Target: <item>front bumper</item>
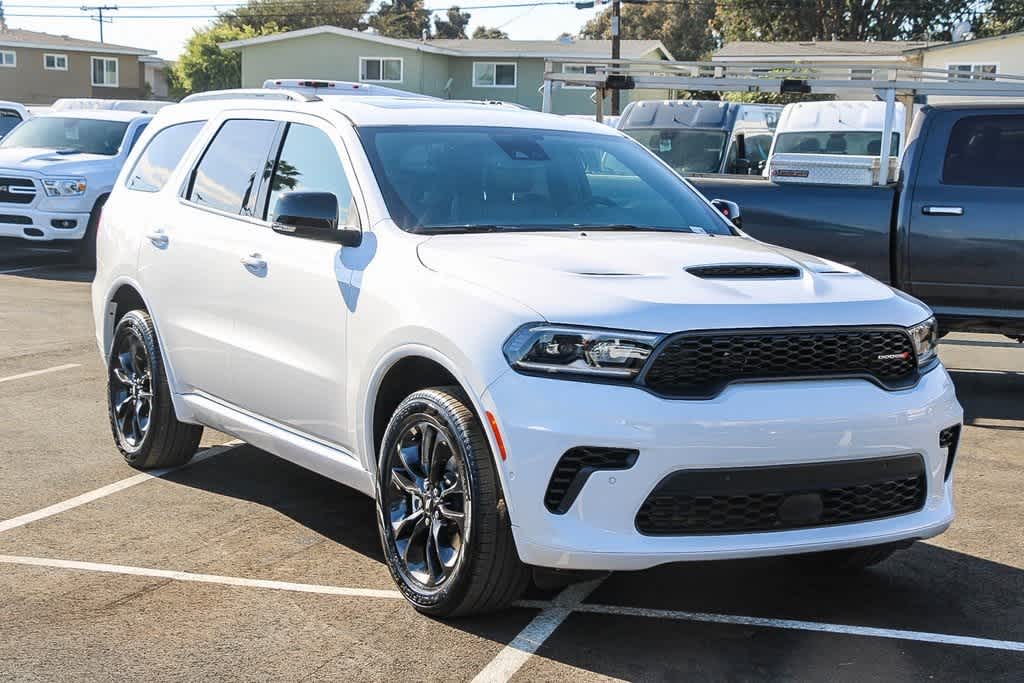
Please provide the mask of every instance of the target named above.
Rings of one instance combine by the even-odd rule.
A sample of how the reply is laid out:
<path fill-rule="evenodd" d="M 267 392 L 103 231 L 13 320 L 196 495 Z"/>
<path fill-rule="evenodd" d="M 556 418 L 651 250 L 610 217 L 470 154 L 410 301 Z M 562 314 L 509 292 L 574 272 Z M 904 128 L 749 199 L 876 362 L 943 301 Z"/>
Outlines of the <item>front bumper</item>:
<path fill-rule="evenodd" d="M 669 562 L 793 554 L 930 537 L 945 531 L 953 517 L 952 485 L 945 480 L 946 450 L 938 446 L 938 431 L 961 422 L 963 413 L 946 370 L 940 366 L 925 374 L 914 388 L 889 392 L 867 381 L 855 379 L 734 384 L 713 400 L 665 400 L 635 388 L 525 376 L 510 371 L 494 382 L 482 396 L 485 407 L 495 415 L 507 448 L 508 460 L 499 463 L 519 556 L 529 564 L 570 569 L 615 570 L 641 569 Z M 914 454 L 924 458 L 927 493 L 922 510 L 886 519 L 781 531 L 691 536 L 647 536 L 635 529 L 636 514 L 649 493 L 665 476 L 680 469 L 739 467 L 812 463 Z M 578 445 L 640 449 L 636 463 L 628 470 L 595 472 L 566 513 L 556 516 L 542 502 L 555 464 L 565 451 Z"/>
<path fill-rule="evenodd" d="M 0 237 L 16 237 L 38 241 L 69 240 L 81 240 L 86 233 L 90 216 L 89 211 L 83 212 L 43 210 L 26 206 L 6 204 L 0 206 Z M 59 228 L 54 226 L 54 221 L 74 221 L 74 228 Z"/>

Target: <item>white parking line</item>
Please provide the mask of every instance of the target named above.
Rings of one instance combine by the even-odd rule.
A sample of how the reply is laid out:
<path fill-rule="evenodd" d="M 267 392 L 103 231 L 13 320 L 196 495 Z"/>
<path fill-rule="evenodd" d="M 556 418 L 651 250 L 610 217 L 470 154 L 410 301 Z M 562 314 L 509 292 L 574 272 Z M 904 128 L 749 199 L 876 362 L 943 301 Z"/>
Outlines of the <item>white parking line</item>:
<path fill-rule="evenodd" d="M 828 633 L 914 641 L 1024 652 L 1024 642 L 991 639 L 938 633 L 880 628 L 784 619 L 777 619 L 737 615 L 691 612 L 593 604 L 580 604 L 574 610 L 578 612 L 623 616 L 630 616 L 687 621 L 715 623 Z"/>
<path fill-rule="evenodd" d="M 46 374 L 57 372 L 78 367 L 80 367 L 80 364 L 72 363 L 18 374 L 0 378 L 0 383 Z"/>
<path fill-rule="evenodd" d="M 190 572 L 67 560 L 20 556 L 0 555 L 0 563 L 117 574 L 168 579 L 168 580 L 226 585 L 350 597 L 360 597 L 394 599 L 402 599 L 402 594 L 394 590 L 387 590 L 330 586 L 319 585 L 194 573 Z"/>
<path fill-rule="evenodd" d="M 557 595 L 493 660 L 473 678 L 473 683 L 491 683 L 508 681 L 529 659 L 563 622 L 604 579 L 595 580 L 570 586 Z"/>
<path fill-rule="evenodd" d="M 217 455 L 232 446 L 241 444 L 241 441 L 233 441 L 216 447 L 210 448 L 192 459 L 189 463 L 181 467 L 160 469 L 142 473 L 133 476 L 82 494 L 42 509 L 0 522 L 0 533 L 55 515 L 94 501 L 152 479 L 162 477 L 169 473 Z"/>

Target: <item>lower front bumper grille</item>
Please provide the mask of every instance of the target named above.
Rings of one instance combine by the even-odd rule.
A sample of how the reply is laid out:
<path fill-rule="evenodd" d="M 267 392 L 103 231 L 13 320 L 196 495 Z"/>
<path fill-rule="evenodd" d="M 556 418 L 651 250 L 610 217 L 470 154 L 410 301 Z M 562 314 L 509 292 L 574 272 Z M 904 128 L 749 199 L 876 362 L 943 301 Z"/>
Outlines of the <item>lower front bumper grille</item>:
<path fill-rule="evenodd" d="M 729 469 L 684 470 L 670 474 L 658 484 L 642 505 L 635 519 L 637 531 L 650 535 L 688 535 L 741 533 L 784 530 L 876 520 L 917 511 L 923 508 L 927 489 L 924 462 L 918 454 L 897 457 L 827 463 Z"/>

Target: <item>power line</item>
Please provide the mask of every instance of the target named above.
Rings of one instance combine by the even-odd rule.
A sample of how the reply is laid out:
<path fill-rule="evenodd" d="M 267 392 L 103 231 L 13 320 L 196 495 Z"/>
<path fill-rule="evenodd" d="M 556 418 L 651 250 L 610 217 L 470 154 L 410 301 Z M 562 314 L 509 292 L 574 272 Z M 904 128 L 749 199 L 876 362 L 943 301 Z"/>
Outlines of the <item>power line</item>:
<path fill-rule="evenodd" d="M 104 19 L 103 12 L 106 11 L 117 11 L 118 7 L 115 5 L 105 5 L 101 6 L 81 6 L 81 11 L 86 12 L 96 12 L 98 16 L 96 17 L 91 16 L 88 18 L 98 21 L 100 34 L 100 43 L 104 43 L 104 31 L 103 29 L 104 23 L 111 23 L 112 19 Z"/>

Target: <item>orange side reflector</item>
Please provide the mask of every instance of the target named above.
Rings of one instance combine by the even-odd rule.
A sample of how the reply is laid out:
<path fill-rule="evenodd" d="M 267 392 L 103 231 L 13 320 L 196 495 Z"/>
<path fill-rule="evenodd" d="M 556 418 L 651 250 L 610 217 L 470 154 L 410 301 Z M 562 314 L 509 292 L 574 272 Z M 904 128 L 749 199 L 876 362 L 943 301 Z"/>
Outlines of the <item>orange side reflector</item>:
<path fill-rule="evenodd" d="M 503 461 L 507 460 L 507 455 L 506 448 L 495 418 L 490 411 L 485 411 L 485 413 L 495 438 L 501 458 Z"/>

